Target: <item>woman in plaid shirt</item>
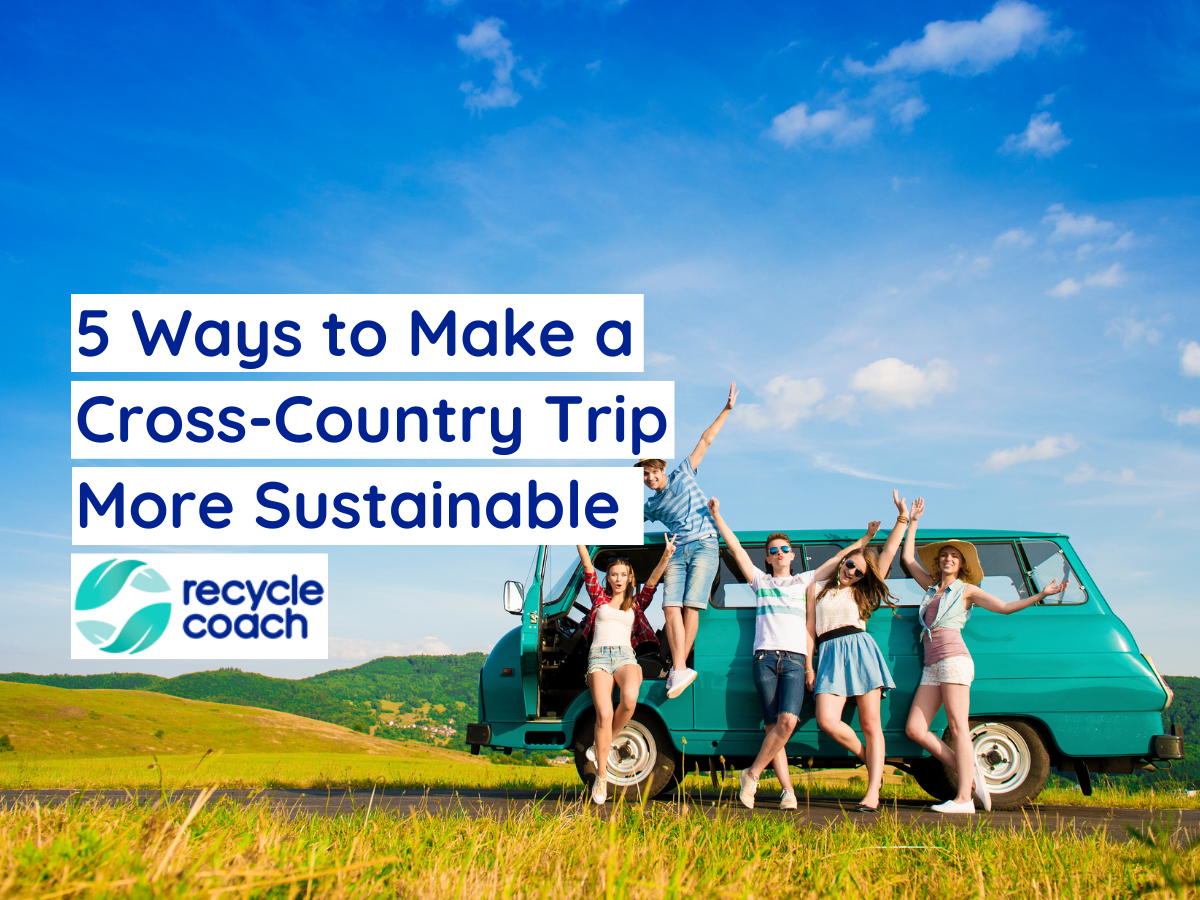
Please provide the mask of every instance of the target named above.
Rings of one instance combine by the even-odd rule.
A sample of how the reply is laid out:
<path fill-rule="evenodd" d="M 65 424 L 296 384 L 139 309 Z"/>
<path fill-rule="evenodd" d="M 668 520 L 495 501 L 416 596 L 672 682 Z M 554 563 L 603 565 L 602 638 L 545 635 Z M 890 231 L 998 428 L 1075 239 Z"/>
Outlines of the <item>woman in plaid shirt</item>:
<path fill-rule="evenodd" d="M 584 625 L 584 636 L 592 641 L 588 661 L 587 679 L 596 713 L 595 744 L 587 753 L 597 766 L 597 776 L 593 784 L 592 799 L 602 805 L 607 799 L 607 763 L 613 735 L 618 734 L 632 718 L 643 676 L 632 648 L 643 643 L 658 643 L 645 615 L 658 583 L 675 548 L 673 536 L 668 536 L 662 557 L 639 592 L 629 559 L 612 558 L 607 563 L 605 588 L 601 588 L 587 546 L 577 545 L 584 569 L 584 583 L 593 604 Z M 620 700 L 615 712 L 612 702 L 614 680 L 620 689 Z"/>

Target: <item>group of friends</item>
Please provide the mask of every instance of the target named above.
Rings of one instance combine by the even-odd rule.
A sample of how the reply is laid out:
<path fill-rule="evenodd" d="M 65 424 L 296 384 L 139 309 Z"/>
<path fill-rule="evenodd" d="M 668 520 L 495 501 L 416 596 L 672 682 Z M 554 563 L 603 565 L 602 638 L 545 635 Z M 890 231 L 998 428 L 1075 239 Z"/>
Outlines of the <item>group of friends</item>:
<path fill-rule="evenodd" d="M 762 569 L 756 566 L 722 516 L 718 499 L 707 497 L 695 480 L 700 463 L 737 401 L 736 383 L 723 410 L 702 435 L 695 449 L 669 475 L 664 459 L 639 459 L 645 485 L 653 492 L 644 507 L 645 519 L 663 523 L 668 533 L 662 557 L 640 589 L 629 559 L 608 558 L 602 587 L 587 547 L 579 545 L 585 586 L 593 603 L 583 629 L 591 641 L 586 676 L 596 712 L 595 744 L 585 752 L 598 769 L 591 796 L 598 805 L 607 801 L 609 749 L 634 714 L 643 674 L 633 647 L 658 641 L 645 613 L 661 579 L 664 587 L 663 608 L 671 665 L 666 681 L 667 698 L 678 698 L 698 676 L 686 665 L 719 566 L 719 534 L 757 598 L 752 674 L 762 704 L 765 734 L 757 759 L 739 774 L 739 801 L 753 809 L 758 781 L 770 765 L 783 788 L 780 809 L 797 809 L 785 747 L 798 723 L 806 691 L 813 692 L 818 727 L 866 764 L 868 787 L 855 810 L 878 811 L 886 752 L 879 708 L 883 694 L 896 686 L 881 650 L 866 630 L 866 622 L 878 607 L 894 605 L 885 579 L 902 544 L 902 567 L 925 592 L 918 611 L 924 667 L 907 720 L 906 735 L 957 774 L 958 794 L 932 808 L 944 814 L 975 814 L 977 801 L 985 811 L 991 808 L 987 784 L 970 739 L 969 712 L 974 663 L 961 634 L 973 606 L 1010 615 L 1065 589 L 1057 581 L 1031 596 L 1007 603 L 980 589 L 983 571 L 975 545 L 954 539 L 916 547 L 917 524 L 926 508 L 922 497 L 909 504 L 893 490 L 897 519 L 880 551 L 869 546 L 881 524 L 872 520 L 861 538 L 812 571 L 794 572 L 795 551 L 786 533 L 772 533 L 766 543 Z M 953 748 L 929 728 L 944 706 Z M 841 717 L 850 698 L 855 700 L 863 739 Z M 613 704 L 614 684 L 620 700 Z"/>

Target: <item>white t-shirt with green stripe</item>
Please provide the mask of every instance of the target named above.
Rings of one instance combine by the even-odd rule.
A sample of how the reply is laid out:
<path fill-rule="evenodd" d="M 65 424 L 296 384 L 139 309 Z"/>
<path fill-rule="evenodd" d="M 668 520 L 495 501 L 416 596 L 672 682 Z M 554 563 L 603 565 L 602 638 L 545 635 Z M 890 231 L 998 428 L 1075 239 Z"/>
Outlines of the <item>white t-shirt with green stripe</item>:
<path fill-rule="evenodd" d="M 757 605 L 754 650 L 779 650 L 803 654 L 807 653 L 806 605 L 806 589 L 815 579 L 815 572 L 811 571 L 779 578 L 774 577 L 755 567 L 751 587 L 756 591 Z"/>

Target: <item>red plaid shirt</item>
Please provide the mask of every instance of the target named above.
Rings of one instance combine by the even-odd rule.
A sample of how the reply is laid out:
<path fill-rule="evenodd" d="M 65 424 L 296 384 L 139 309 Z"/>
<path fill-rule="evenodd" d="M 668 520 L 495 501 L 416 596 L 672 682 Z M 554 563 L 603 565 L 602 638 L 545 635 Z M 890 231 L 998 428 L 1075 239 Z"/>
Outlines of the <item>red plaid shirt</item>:
<path fill-rule="evenodd" d="M 634 610 L 634 621 L 631 638 L 632 647 L 636 647 L 643 643 L 659 644 L 656 636 L 645 615 L 644 611 L 652 601 L 657 586 L 643 585 L 635 599 Z M 584 623 L 584 635 L 589 641 L 593 634 L 596 615 L 600 607 L 611 602 L 613 598 L 600 586 L 595 571 L 584 572 L 584 583 L 593 605 Z"/>

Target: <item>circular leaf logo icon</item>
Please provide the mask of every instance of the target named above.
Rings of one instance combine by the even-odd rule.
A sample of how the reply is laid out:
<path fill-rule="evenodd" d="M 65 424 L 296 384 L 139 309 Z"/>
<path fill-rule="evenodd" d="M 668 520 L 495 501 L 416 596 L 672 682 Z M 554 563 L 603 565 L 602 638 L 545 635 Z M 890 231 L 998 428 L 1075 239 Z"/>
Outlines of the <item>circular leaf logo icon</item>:
<path fill-rule="evenodd" d="M 134 591 L 150 594 L 170 591 L 169 585 L 159 573 L 142 561 L 134 559 L 119 560 L 111 559 L 97 565 L 84 577 L 75 595 L 74 604 L 75 611 L 88 611 L 102 609 L 128 588 Z M 115 654 L 136 654 L 150 647 L 163 635 L 169 622 L 171 610 L 171 602 L 149 603 L 135 610 L 121 626 L 99 618 L 76 622 L 76 627 L 85 638 L 104 652 Z"/>

